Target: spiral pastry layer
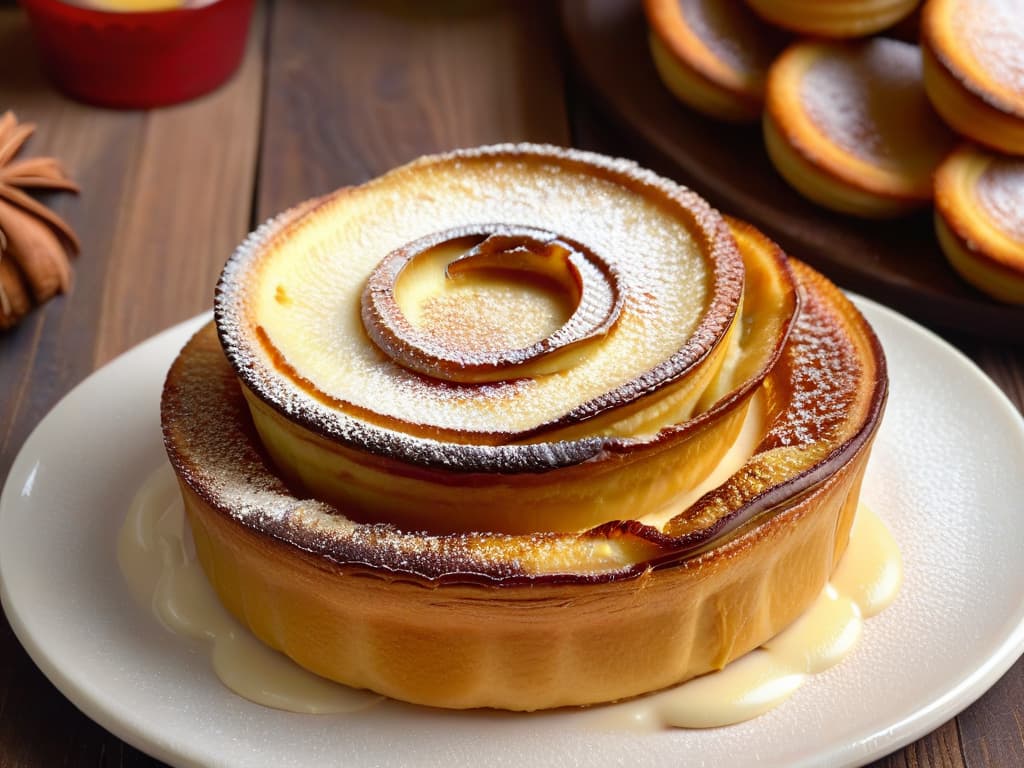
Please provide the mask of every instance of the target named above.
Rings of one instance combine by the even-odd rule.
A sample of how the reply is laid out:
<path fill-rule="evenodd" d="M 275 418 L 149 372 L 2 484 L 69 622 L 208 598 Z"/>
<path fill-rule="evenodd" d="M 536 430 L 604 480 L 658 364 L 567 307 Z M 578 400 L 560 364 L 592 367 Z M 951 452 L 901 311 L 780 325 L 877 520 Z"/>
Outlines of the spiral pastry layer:
<path fill-rule="evenodd" d="M 230 260 L 218 289 L 216 322 L 188 343 L 169 373 L 162 404 L 165 444 L 181 484 L 200 560 L 225 605 L 265 641 L 320 675 L 408 701 L 451 708 L 486 707 L 526 710 L 607 701 L 652 691 L 722 666 L 778 633 L 816 597 L 846 545 L 862 475 L 887 392 L 884 357 L 865 320 L 831 284 L 743 223 L 727 222 L 692 193 L 625 162 L 550 147 L 504 146 L 431 157 L 291 212 L 258 231 Z"/>

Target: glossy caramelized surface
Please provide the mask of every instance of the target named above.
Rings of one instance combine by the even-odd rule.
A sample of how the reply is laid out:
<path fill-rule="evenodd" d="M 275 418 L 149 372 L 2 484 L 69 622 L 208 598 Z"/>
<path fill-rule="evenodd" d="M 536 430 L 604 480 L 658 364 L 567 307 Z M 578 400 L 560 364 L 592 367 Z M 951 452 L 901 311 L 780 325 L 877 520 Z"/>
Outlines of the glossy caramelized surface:
<path fill-rule="evenodd" d="M 879 38 L 854 44 L 803 42 L 790 47 L 773 66 L 770 76 L 765 128 L 770 155 L 780 171 L 794 187 L 816 201 L 842 211 L 867 216 L 897 215 L 925 203 L 932 197 L 932 173 L 953 146 L 953 137 L 932 109 L 923 88 L 920 53 L 916 46 L 894 40 Z"/>
<path fill-rule="evenodd" d="M 1024 159 L 996 154 L 972 145 L 964 145 L 943 164 L 936 175 L 936 228 L 940 243 L 950 262 L 969 282 L 995 298 L 1011 303 L 1024 304 Z"/>

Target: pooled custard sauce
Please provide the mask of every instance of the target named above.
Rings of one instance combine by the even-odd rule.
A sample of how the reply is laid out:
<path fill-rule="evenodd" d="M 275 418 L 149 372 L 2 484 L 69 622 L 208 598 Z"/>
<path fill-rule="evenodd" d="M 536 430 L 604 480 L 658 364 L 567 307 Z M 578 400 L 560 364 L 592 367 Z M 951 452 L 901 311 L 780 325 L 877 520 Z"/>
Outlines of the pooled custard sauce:
<path fill-rule="evenodd" d="M 793 624 L 759 648 L 738 659 L 720 671 L 701 676 L 666 691 L 617 705 L 605 721 L 649 730 L 662 727 L 705 728 L 734 724 L 759 716 L 783 702 L 809 678 L 837 664 L 851 652 L 861 636 L 864 620 L 879 613 L 895 599 L 902 581 L 902 560 L 895 541 L 883 522 L 868 508 L 861 504 L 852 527 L 847 551 L 815 603 Z"/>
<path fill-rule="evenodd" d="M 617 729 L 704 728 L 728 725 L 756 717 L 783 702 L 806 680 L 841 661 L 856 646 L 865 620 L 881 611 L 896 597 L 902 578 L 902 563 L 896 543 L 883 522 L 862 504 L 854 522 L 847 551 L 816 602 L 797 621 L 766 644 L 720 670 L 664 691 L 619 704 L 594 707 L 600 724 Z M 152 474 L 134 498 L 118 540 L 118 562 L 132 592 L 172 632 L 211 642 L 212 667 L 223 684 L 240 696 L 260 704 L 291 712 L 320 714 L 358 711 L 383 700 L 382 696 L 342 686 L 310 673 L 258 640 L 223 608 L 196 559 L 174 473 L 167 464 Z"/>
<path fill-rule="evenodd" d="M 149 606 L 160 623 L 175 633 L 211 642 L 212 667 L 225 686 L 250 701 L 286 711 L 302 713 L 356 712 L 382 700 L 381 696 L 336 684 L 307 671 L 257 639 L 222 607 L 195 556 L 175 475 L 168 464 L 151 475 L 134 498 L 118 539 L 118 559 L 123 574 L 137 599 Z"/>

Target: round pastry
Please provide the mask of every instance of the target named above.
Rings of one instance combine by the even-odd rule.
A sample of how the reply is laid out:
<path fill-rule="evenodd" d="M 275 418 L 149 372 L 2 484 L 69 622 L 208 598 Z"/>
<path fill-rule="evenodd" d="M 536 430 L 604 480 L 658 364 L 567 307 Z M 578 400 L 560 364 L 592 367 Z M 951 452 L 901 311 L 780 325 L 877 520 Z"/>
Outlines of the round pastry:
<path fill-rule="evenodd" d="M 743 224 L 728 224 L 690 192 L 625 162 L 546 147 L 504 146 L 428 158 L 294 211 L 260 229 L 228 262 L 217 295 L 217 334 L 208 326 L 187 345 L 168 374 L 162 404 L 165 445 L 178 475 L 201 563 L 225 605 L 262 639 L 320 675 L 407 701 L 450 708 L 489 707 L 523 710 L 603 702 L 652 691 L 722 666 L 780 632 L 816 598 L 843 550 L 887 389 L 882 351 L 862 317 L 832 285 Z"/>
<path fill-rule="evenodd" d="M 746 0 L 747 4 L 766 21 L 781 27 L 801 34 L 824 37 L 843 38 L 867 36 L 888 28 L 912 13 L 920 0 Z"/>
<path fill-rule="evenodd" d="M 932 196 L 932 173 L 952 148 L 955 139 L 933 112 L 922 87 L 920 55 L 917 46 L 893 40 L 877 38 L 857 43 L 800 42 L 788 48 L 770 69 L 764 127 L 766 146 L 773 163 L 785 179 L 802 194 L 827 208 L 863 217 L 889 217 L 902 215 L 929 202 Z"/>
<path fill-rule="evenodd" d="M 785 34 L 762 22 L 739 0 L 645 0 L 644 8 L 650 29 L 650 46 L 655 65 L 661 79 L 674 95 L 688 105 L 714 118 L 738 122 L 751 122 L 759 119 L 763 109 L 765 84 L 768 68 L 788 40 Z"/>
<path fill-rule="evenodd" d="M 972 145 L 964 145 L 943 163 L 936 176 L 936 229 L 940 245 L 952 266 L 970 283 L 984 292 L 1004 302 L 1024 304 L 1024 160 L 991 153 Z"/>
<path fill-rule="evenodd" d="M 748 391 L 696 431 L 664 430 L 706 409 L 707 402 L 737 371 L 743 263 L 725 222 L 696 195 L 634 166 L 578 152 L 507 146 L 421 159 L 360 187 L 340 191 L 295 220 L 262 228 L 227 262 L 214 307 L 224 348 L 239 374 L 263 443 L 287 481 L 359 518 L 435 532 L 490 530 L 511 533 L 578 529 L 615 519 L 622 508 L 672 506 L 704 479 L 738 431 L 751 398 Z M 770 338 L 744 366 L 764 369 L 792 314 L 792 290 L 782 275 L 762 283 L 750 299 L 791 306 L 758 332 Z"/>
<path fill-rule="evenodd" d="M 1024 35 L 1024 10 L 1018 4 L 1001 0 L 929 0 L 924 7 L 922 25 L 922 43 L 924 66 L 924 80 L 928 95 L 942 118 L 958 132 L 980 143 L 1011 154 L 1024 155 Z"/>

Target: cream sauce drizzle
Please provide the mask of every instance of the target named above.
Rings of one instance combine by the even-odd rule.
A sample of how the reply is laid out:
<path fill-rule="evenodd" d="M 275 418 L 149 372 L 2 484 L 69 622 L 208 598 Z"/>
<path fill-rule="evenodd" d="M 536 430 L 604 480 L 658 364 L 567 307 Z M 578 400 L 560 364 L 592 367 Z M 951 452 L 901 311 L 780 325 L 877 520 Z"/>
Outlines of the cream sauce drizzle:
<path fill-rule="evenodd" d="M 119 536 L 118 553 L 120 567 L 133 593 L 167 629 L 182 635 L 211 642 L 212 667 L 223 684 L 244 698 L 263 705 L 291 712 L 320 714 L 358 711 L 382 700 L 381 696 L 345 687 L 312 674 L 258 640 L 223 608 L 197 561 L 186 523 L 182 501 L 173 471 L 168 464 L 151 475 L 135 497 Z"/>
<path fill-rule="evenodd" d="M 781 704 L 809 678 L 837 664 L 853 650 L 862 633 L 864 620 L 882 611 L 895 599 L 902 581 L 902 561 L 896 542 L 880 517 L 861 504 L 855 519 L 846 553 L 816 602 L 793 624 L 769 642 L 717 672 L 702 676 L 666 691 L 608 708 L 607 715 L 600 720 L 606 726 L 654 731 L 663 727 L 704 728 L 723 726 L 749 720 Z"/>
<path fill-rule="evenodd" d="M 803 616 L 772 640 L 721 670 L 656 694 L 595 710 L 602 725 L 623 729 L 653 730 L 667 727 L 700 728 L 723 726 L 751 719 L 780 704 L 812 676 L 838 663 L 854 648 L 862 632 L 863 620 L 878 613 L 894 600 L 902 580 L 902 562 L 896 543 L 883 522 L 862 504 L 854 522 L 848 550 L 817 601 Z M 223 609 L 195 557 L 175 477 L 169 466 L 162 467 L 149 478 L 135 497 L 119 536 L 118 553 L 120 567 L 133 593 L 172 632 L 212 642 L 212 668 L 229 689 L 251 701 L 290 712 L 311 713 L 354 712 L 382 701 L 382 697 L 336 684 L 310 673 L 262 643 Z"/>

